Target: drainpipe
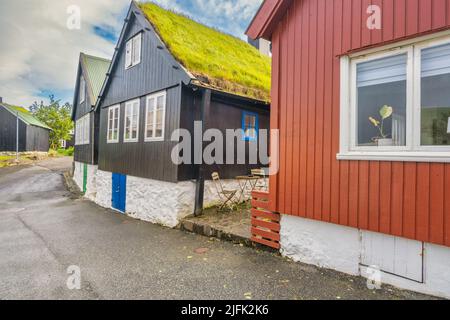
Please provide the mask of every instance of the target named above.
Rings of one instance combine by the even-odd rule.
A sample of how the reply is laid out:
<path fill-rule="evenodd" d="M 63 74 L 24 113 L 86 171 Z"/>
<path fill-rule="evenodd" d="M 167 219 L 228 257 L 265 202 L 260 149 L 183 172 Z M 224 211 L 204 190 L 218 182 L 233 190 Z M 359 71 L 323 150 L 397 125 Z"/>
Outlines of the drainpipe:
<path fill-rule="evenodd" d="M 17 110 L 16 115 L 16 161 L 19 162 L 19 113 Z"/>
<path fill-rule="evenodd" d="M 203 152 L 204 146 L 202 141 L 202 148 L 197 152 L 201 152 L 199 159 L 201 159 L 201 164 L 197 164 L 196 167 L 197 176 L 196 181 L 195 206 L 194 216 L 198 216 L 203 213 L 204 195 L 204 190 L 205 180 L 204 173 L 205 175 L 205 170 L 203 162 Z M 209 118 L 210 113 L 211 95 L 211 89 L 203 89 L 202 92 L 201 115 L 202 127 L 202 140 L 205 129 Z"/>

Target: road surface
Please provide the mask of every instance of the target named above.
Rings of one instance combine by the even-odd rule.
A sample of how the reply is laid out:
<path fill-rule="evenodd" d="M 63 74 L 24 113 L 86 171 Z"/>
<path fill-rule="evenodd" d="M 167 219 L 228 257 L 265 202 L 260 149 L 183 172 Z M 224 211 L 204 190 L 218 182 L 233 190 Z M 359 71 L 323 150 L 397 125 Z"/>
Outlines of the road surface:
<path fill-rule="evenodd" d="M 40 162 L 36 165 L 0 169 L 0 299 L 420 299 L 426 296 L 387 287 L 377 291 L 368 290 L 364 279 L 289 261 L 275 254 L 244 247 L 135 220 L 99 207 L 86 200 L 76 198 L 65 189 L 62 172 L 71 168 L 71 158 L 61 158 Z M 81 273 L 80 290 L 69 290 L 67 284 L 69 275 L 67 269 L 72 266 Z M 76 278 L 71 277 L 69 284 L 76 286 Z"/>

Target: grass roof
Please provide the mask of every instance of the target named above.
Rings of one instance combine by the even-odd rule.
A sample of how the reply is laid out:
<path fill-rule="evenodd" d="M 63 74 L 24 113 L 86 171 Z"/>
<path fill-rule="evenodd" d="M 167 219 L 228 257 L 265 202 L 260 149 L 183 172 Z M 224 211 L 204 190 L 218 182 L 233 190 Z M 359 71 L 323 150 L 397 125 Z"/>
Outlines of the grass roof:
<path fill-rule="evenodd" d="M 28 125 L 31 125 L 51 130 L 51 128 L 47 126 L 47 125 L 36 118 L 26 109 L 22 107 L 10 105 L 5 103 L 0 104 L 5 107 L 8 110 L 15 115 L 18 113 L 19 118 Z"/>
<path fill-rule="evenodd" d="M 270 101 L 271 68 L 270 58 L 263 55 L 255 48 L 242 40 L 196 22 L 182 15 L 162 8 L 150 2 L 137 3 L 174 57 L 193 75 L 202 83 L 215 89 L 265 101 Z"/>

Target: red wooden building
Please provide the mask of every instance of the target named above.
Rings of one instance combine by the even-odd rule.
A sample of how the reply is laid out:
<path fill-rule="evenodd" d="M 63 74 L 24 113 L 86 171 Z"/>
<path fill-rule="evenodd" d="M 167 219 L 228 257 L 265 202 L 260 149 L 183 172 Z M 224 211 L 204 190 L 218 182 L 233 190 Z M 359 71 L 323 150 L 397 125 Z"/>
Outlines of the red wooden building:
<path fill-rule="evenodd" d="M 270 181 L 270 209 L 281 214 L 281 251 L 295 259 L 355 274 L 364 274 L 368 265 L 375 265 L 382 270 L 383 281 L 416 290 L 450 297 L 450 164 L 450 0 L 265 0 L 246 33 L 251 37 L 271 40 L 273 51 L 271 128 L 280 130 L 280 170 Z"/>

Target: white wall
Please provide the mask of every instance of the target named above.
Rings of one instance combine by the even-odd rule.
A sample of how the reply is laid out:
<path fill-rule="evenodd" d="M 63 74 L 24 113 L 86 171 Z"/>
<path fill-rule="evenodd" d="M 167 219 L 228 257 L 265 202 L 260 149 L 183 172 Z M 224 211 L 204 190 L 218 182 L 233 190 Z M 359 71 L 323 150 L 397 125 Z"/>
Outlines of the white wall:
<path fill-rule="evenodd" d="M 324 223 L 286 215 L 282 215 L 281 224 L 281 251 L 282 255 L 290 258 L 297 262 L 301 262 L 339 271 L 354 275 L 359 275 L 360 242 L 358 230 L 351 228 Z"/>
<path fill-rule="evenodd" d="M 172 228 L 177 226 L 182 218 L 194 214 L 195 198 L 195 190 L 196 186 L 195 181 L 190 181 L 175 183 L 166 182 L 129 176 L 127 176 L 126 199 L 126 214 L 134 218 Z M 96 180 L 96 192 L 95 202 L 103 207 L 110 208 L 112 195 L 112 173 L 98 170 Z M 217 199 L 218 197 L 217 192 L 212 181 L 205 181 L 204 207 L 209 207 L 218 203 Z M 222 180 L 225 189 L 239 189 L 238 182 L 234 180 Z"/>
<path fill-rule="evenodd" d="M 290 216 L 282 215 L 281 224 L 281 251 L 282 255 L 297 261 L 343 272 L 354 275 L 360 275 L 364 277 L 369 277 L 366 267 L 360 264 L 364 246 L 362 240 L 367 232 L 352 228 Z M 381 282 L 405 289 L 442 297 L 450 298 L 450 248 L 426 243 L 424 245 L 423 260 L 415 259 L 408 259 L 408 264 L 412 261 L 423 266 L 423 283 L 418 282 L 387 273 L 381 271 Z M 381 260 L 393 259 L 391 249 L 387 247 L 384 254 L 382 250 L 377 250 Z M 381 239 L 386 243 L 398 243 L 398 241 L 389 241 L 392 236 L 377 234 L 377 238 Z M 401 238 L 401 242 L 415 248 L 417 241 L 410 240 Z M 408 266 L 416 269 L 418 266 Z"/>
<path fill-rule="evenodd" d="M 97 171 L 96 182 L 97 193 L 96 195 L 95 202 L 100 206 L 107 208 L 111 208 L 112 202 L 112 173 L 99 170 Z"/>
<path fill-rule="evenodd" d="M 93 165 L 87 165 L 87 175 L 86 192 L 84 196 L 90 200 L 95 202 L 97 190 L 97 185 L 96 180 L 98 167 Z M 75 162 L 75 167 L 73 179 L 81 191 L 83 191 L 83 178 L 84 164 L 79 162 Z"/>
<path fill-rule="evenodd" d="M 134 177 L 132 176 L 127 176 L 126 205 L 126 213 L 132 217 L 142 220 L 147 221 L 169 227 L 176 227 L 181 219 L 188 215 L 192 214 L 194 210 L 195 184 L 190 182 L 176 183 L 172 183 Z"/>

